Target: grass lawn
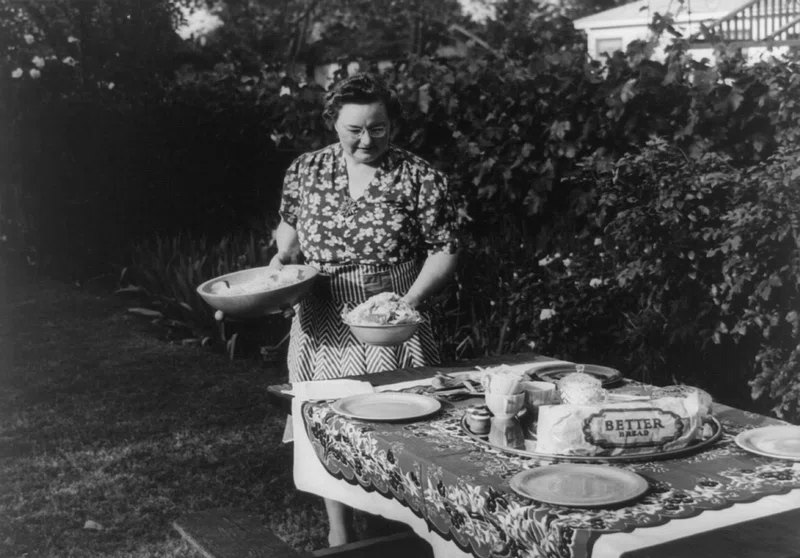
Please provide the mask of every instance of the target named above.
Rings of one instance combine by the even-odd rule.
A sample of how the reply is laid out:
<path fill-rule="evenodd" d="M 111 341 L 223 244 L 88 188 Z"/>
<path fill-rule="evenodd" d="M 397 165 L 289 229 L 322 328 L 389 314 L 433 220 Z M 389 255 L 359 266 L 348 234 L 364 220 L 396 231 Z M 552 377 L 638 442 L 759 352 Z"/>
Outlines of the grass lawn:
<path fill-rule="evenodd" d="M 143 318 L 127 314 L 124 303 L 99 289 L 88 289 L 46 280 L 3 281 L 0 276 L 0 486 L 0 557 L 148 557 L 192 557 L 196 554 L 172 531 L 171 522 L 183 512 L 222 507 L 238 507 L 264 519 L 280 537 L 299 550 L 324 547 L 326 521 L 321 500 L 293 490 L 291 446 L 280 443 L 285 419 L 266 403 L 265 386 L 285 380 L 278 372 L 253 361 L 232 362 L 205 349 L 179 346 L 161 341 Z M 84 529 L 87 520 L 99 523 L 103 529 Z"/>

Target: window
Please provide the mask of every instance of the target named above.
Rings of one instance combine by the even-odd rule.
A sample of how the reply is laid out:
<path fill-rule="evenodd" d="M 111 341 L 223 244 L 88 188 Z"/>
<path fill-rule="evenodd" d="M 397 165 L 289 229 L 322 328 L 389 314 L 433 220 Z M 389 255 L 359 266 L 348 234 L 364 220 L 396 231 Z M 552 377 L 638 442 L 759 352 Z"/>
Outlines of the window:
<path fill-rule="evenodd" d="M 607 54 L 611 56 L 614 52 L 622 50 L 622 38 L 603 38 L 596 40 L 596 47 L 597 55 Z"/>

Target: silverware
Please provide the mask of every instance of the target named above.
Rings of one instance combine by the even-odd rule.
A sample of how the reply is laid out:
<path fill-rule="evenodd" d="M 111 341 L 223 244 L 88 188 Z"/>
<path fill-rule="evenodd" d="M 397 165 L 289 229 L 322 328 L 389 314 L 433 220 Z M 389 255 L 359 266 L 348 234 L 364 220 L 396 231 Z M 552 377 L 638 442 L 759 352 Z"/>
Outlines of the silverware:
<path fill-rule="evenodd" d="M 464 378 L 453 377 L 438 371 L 432 379 L 431 385 L 434 391 L 450 390 L 455 389 L 465 389 L 471 393 L 475 394 L 482 393 L 482 391 L 478 386 L 477 382 Z"/>

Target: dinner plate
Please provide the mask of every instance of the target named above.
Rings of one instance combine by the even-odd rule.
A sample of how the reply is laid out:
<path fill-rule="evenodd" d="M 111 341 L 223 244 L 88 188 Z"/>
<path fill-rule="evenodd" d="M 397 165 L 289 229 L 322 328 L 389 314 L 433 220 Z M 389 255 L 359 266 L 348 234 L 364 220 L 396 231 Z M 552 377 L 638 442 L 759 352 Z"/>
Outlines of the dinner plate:
<path fill-rule="evenodd" d="M 735 441 L 738 446 L 747 451 L 767 457 L 800 461 L 800 426 L 784 425 L 773 425 L 744 431 L 736 436 Z"/>
<path fill-rule="evenodd" d="M 577 366 L 583 366 L 582 372 L 598 378 L 604 387 L 619 382 L 623 377 L 621 373 L 617 370 L 612 368 L 596 365 L 588 364 L 583 365 L 561 363 L 557 364 L 541 366 L 530 373 L 541 380 L 554 383 L 569 374 L 577 372 Z"/>
<path fill-rule="evenodd" d="M 418 394 L 399 392 L 383 392 L 379 393 L 358 394 L 342 398 L 333 403 L 330 407 L 337 413 L 350 418 L 372 421 L 403 421 L 428 416 L 438 411 L 441 407 L 441 402 L 431 397 Z"/>
<path fill-rule="evenodd" d="M 521 471 L 509 480 L 511 488 L 520 495 L 545 503 L 573 507 L 593 508 L 617 505 L 635 500 L 648 491 L 648 482 L 638 474 L 619 468 L 601 465 L 559 464 Z"/>

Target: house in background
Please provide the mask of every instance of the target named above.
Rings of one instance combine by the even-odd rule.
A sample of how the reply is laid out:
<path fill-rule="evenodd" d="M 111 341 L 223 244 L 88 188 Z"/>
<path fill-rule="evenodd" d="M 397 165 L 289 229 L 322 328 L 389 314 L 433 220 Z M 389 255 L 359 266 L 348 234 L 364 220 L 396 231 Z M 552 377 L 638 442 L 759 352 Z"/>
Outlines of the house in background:
<path fill-rule="evenodd" d="M 655 14 L 672 15 L 674 29 L 690 40 L 692 56 L 698 60 L 703 58 L 714 59 L 713 47 L 702 31 L 701 23 L 716 35 L 742 49 L 750 60 L 757 60 L 766 55 L 780 55 L 792 46 L 800 45 L 800 0 L 683 0 L 638 0 L 631 3 L 575 20 L 573 25 L 587 34 L 589 55 L 595 58 L 620 50 L 624 51 L 629 43 L 635 40 L 645 40 L 651 35 L 648 27 Z M 668 44 L 672 36 L 665 34 L 655 54 L 656 59 L 663 56 L 663 47 Z"/>

